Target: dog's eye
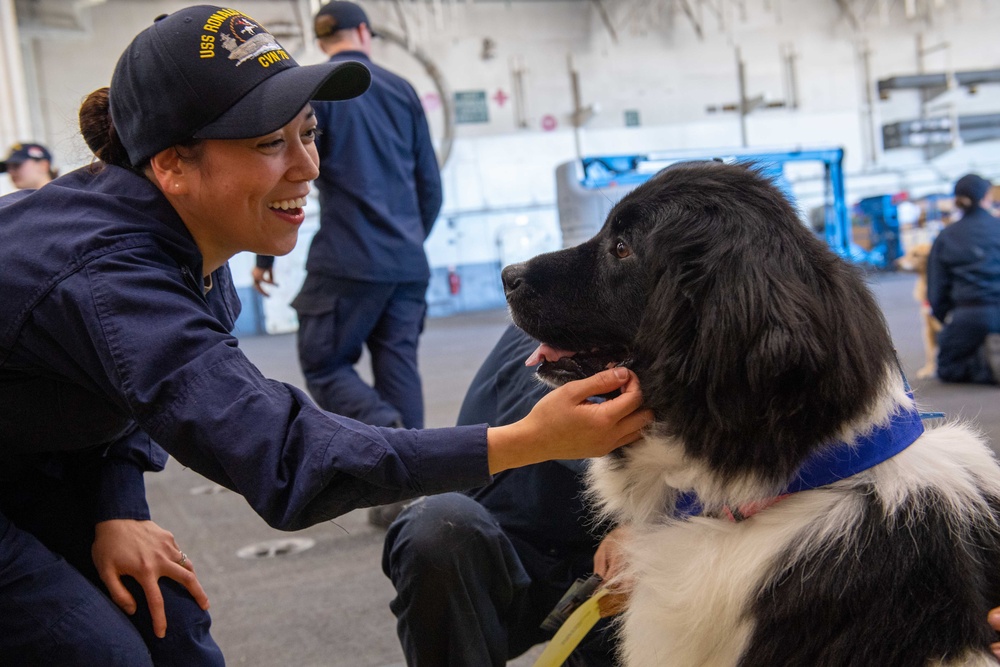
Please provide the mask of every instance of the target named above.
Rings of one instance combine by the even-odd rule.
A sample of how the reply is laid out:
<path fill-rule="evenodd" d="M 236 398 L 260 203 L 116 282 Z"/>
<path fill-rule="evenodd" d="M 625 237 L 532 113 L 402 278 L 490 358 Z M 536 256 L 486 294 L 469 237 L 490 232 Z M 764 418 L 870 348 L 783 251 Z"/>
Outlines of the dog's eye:
<path fill-rule="evenodd" d="M 618 239 L 615 249 L 615 253 L 617 257 L 623 259 L 631 255 L 631 250 L 627 244 L 622 240 Z"/>

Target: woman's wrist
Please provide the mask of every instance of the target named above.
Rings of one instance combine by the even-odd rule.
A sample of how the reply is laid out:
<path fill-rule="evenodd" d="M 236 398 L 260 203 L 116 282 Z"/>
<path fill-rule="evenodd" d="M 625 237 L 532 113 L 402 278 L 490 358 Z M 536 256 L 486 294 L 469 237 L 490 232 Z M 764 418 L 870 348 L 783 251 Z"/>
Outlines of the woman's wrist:
<path fill-rule="evenodd" d="M 520 421 L 512 424 L 487 428 L 487 447 L 489 471 L 491 476 L 508 469 L 520 467 L 545 460 L 545 456 L 539 456 L 539 452 L 531 446 Z"/>

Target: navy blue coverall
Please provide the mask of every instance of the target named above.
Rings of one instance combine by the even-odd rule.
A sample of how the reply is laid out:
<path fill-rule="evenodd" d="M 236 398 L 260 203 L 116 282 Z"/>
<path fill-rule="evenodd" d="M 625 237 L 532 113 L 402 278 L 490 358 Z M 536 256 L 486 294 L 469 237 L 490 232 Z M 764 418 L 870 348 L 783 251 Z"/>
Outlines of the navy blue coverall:
<path fill-rule="evenodd" d="M 313 102 L 319 129 L 320 175 L 316 182 L 320 200 L 320 225 L 308 251 L 305 282 L 292 304 L 299 317 L 298 348 L 301 366 L 311 395 L 321 407 L 372 425 L 423 428 L 424 407 L 417 355 L 418 340 L 423 328 L 430 271 L 423 245 L 441 209 L 442 197 L 440 174 L 421 103 L 410 83 L 377 65 L 360 51 L 343 51 L 329 58 L 331 62 L 360 61 L 371 71 L 372 83 L 366 94 L 346 102 Z M 374 387 L 364 382 L 354 369 L 366 345 L 371 357 Z M 258 257 L 258 266 L 269 269 L 274 258 Z"/>
<path fill-rule="evenodd" d="M 208 619 L 183 588 L 162 580 L 168 627 L 165 640 L 153 639 L 143 598 L 137 596 L 139 613 L 127 618 L 102 590 L 89 556 L 96 522 L 112 519 L 149 519 L 142 473 L 162 469 L 169 453 L 183 465 L 240 494 L 273 527 L 296 530 L 359 508 L 442 491 L 474 487 L 489 482 L 485 425 L 424 431 L 374 428 L 321 410 L 297 388 L 263 377 L 242 352 L 231 332 L 240 307 L 227 265 L 215 271 L 206 291 L 199 248 L 169 203 L 147 178 L 109 165 L 96 174 L 84 167 L 35 190 L 0 197 L 0 265 L 4 274 L 0 308 L 0 664 L 185 665 L 219 664 L 222 658 L 208 632 Z"/>
<path fill-rule="evenodd" d="M 960 220 L 942 230 L 933 244 L 928 265 L 928 298 L 933 315 L 945 325 L 938 337 L 938 378 L 951 382 L 1000 383 L 1000 378 L 994 378 L 982 348 L 986 335 L 1000 332 L 1000 220 L 978 206 L 966 212 Z"/>
<path fill-rule="evenodd" d="M 552 634 L 539 626 L 576 578 L 590 575 L 601 530 L 589 520 L 582 498 L 584 461 L 552 461 L 500 472 L 491 484 L 465 493 L 451 493 L 424 498 L 408 506 L 388 529 L 383 552 L 383 570 L 392 581 L 397 594 L 391 605 L 404 654 L 410 667 L 501 667 L 536 644 L 549 640 Z M 539 344 L 513 325 L 506 330 L 473 379 L 457 419 L 460 424 L 483 420 L 499 426 L 524 417 L 548 390 L 523 362 Z M 613 633 L 603 620 L 576 650 L 567 664 L 593 667 L 613 664 Z"/>

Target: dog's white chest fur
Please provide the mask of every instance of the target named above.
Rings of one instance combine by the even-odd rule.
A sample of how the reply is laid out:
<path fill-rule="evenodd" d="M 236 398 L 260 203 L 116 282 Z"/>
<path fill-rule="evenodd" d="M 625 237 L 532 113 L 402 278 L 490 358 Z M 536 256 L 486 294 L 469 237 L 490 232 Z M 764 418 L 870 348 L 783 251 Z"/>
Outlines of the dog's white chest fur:
<path fill-rule="evenodd" d="M 797 494 L 744 522 L 736 523 L 723 518 L 696 517 L 667 525 L 642 529 L 633 542 L 629 553 L 630 573 L 637 585 L 624 621 L 628 665 L 724 666 L 736 664 L 743 651 L 752 622 L 746 607 L 770 568 L 776 555 L 788 549 L 801 535 L 804 525 L 813 517 L 850 512 L 849 508 L 835 506 L 847 502 L 843 496 L 824 490 Z"/>
<path fill-rule="evenodd" d="M 809 561 L 817 554 L 839 549 L 846 567 L 865 567 L 864 557 L 856 556 L 854 530 L 864 511 L 860 482 L 869 490 L 874 487 L 889 515 L 930 488 L 938 502 L 954 509 L 952 518 L 957 532 L 964 532 L 964 525 L 989 515 L 982 492 L 1000 493 L 1000 477 L 990 451 L 974 434 L 960 426 L 947 426 L 928 432 L 901 454 L 855 477 L 826 487 L 792 494 L 739 524 L 724 518 L 695 517 L 681 521 L 667 519 L 661 511 L 673 491 L 665 484 L 686 474 L 669 442 L 651 440 L 635 445 L 625 461 L 605 458 L 592 465 L 589 486 L 603 509 L 635 530 L 627 551 L 627 577 L 635 583 L 629 606 L 621 619 L 623 661 L 629 667 L 721 667 L 738 664 L 757 622 L 751 604 L 777 572 L 789 566 Z M 994 665 L 985 645 L 982 649 L 936 665 Z M 827 570 L 809 571 L 799 584 L 803 600 L 816 594 L 811 585 L 833 575 Z M 807 640 L 789 636 L 789 643 Z"/>

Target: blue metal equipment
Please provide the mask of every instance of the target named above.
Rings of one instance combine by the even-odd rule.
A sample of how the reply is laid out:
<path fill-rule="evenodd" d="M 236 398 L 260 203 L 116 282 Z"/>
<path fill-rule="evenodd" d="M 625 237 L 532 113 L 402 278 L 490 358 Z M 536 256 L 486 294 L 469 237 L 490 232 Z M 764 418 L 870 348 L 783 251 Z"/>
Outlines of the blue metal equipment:
<path fill-rule="evenodd" d="M 655 152 L 644 154 L 609 156 L 589 156 L 557 166 L 557 196 L 564 246 L 571 246 L 590 238 L 599 229 L 611 207 L 626 193 L 669 165 L 683 161 L 717 159 L 727 162 L 753 163 L 781 189 L 794 204 L 796 199 L 785 173 L 786 163 L 809 161 L 821 163 L 824 169 L 823 216 L 819 233 L 836 253 L 848 260 L 880 266 L 884 258 L 857 245 L 852 238 L 849 212 L 845 201 L 843 163 L 844 152 L 840 147 L 755 152 L 747 149 L 725 150 L 703 150 L 695 152 Z"/>
<path fill-rule="evenodd" d="M 870 237 L 870 249 L 866 251 L 866 262 L 880 268 L 891 268 L 895 260 L 901 257 L 903 253 L 898 216 L 897 207 L 891 195 L 880 195 L 860 200 L 857 205 L 857 210 L 867 221 Z"/>

